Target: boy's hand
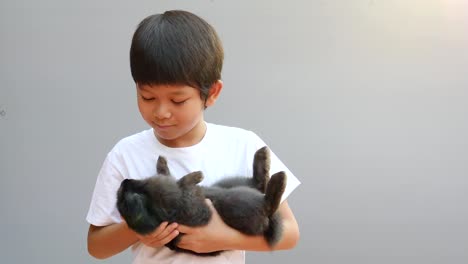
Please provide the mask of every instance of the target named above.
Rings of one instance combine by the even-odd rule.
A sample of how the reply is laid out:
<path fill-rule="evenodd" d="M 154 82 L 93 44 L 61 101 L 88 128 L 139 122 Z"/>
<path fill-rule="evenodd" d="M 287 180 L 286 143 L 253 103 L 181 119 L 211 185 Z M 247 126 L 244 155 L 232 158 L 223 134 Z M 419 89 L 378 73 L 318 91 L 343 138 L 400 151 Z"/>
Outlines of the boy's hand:
<path fill-rule="evenodd" d="M 178 226 L 176 222 L 169 225 L 168 222 L 163 222 L 154 232 L 148 235 L 141 235 L 136 233 L 132 230 L 140 241 L 147 246 L 156 248 L 161 247 L 168 243 L 178 235 L 179 231 L 176 230 Z M 122 216 L 121 218 L 124 224 L 129 228 Z"/>
<path fill-rule="evenodd" d="M 168 243 L 173 239 L 180 233 L 177 229 L 178 225 L 176 223 L 168 224 L 168 222 L 164 222 L 160 224 L 160 225 L 154 232 L 148 235 L 144 235 L 136 234 L 136 235 L 141 242 L 147 246 L 155 248 L 161 247 Z"/>
<path fill-rule="evenodd" d="M 219 215 L 209 199 L 205 199 L 212 212 L 212 216 L 208 225 L 200 227 L 192 227 L 181 225 L 176 229 L 180 232 L 184 234 L 181 238 L 177 246 L 181 248 L 191 250 L 200 253 L 204 253 L 222 250 L 234 249 L 231 243 L 234 242 L 239 232 L 226 225 Z"/>

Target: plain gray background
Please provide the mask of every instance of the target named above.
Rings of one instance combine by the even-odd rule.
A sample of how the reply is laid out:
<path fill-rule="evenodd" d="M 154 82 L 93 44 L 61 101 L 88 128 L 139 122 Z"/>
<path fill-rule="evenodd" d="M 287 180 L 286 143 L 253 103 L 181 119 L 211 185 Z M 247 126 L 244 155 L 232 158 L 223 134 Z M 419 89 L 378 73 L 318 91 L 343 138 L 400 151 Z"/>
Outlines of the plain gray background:
<path fill-rule="evenodd" d="M 300 225 L 302 238 L 295 250 L 270 253 L 248 253 L 248 263 L 353 263 L 468 263 L 468 1 L 459 0 L 245 1 L 116 1 L 2 0 L 0 6 L 0 78 L 1 230 L 0 263 L 130 263 L 130 252 L 102 261 L 91 259 L 86 250 L 87 223 L 85 219 L 98 171 L 106 154 L 119 139 L 147 128 L 137 110 L 134 84 L 130 76 L 128 54 L 131 36 L 139 21 L 148 15 L 171 9 L 185 9 L 202 16 L 216 28 L 223 41 L 226 55 L 223 77 L 225 88 L 216 106 L 207 110 L 206 117 L 209 122 L 242 127 L 257 132 L 298 177 L 303 183 L 288 199 Z"/>

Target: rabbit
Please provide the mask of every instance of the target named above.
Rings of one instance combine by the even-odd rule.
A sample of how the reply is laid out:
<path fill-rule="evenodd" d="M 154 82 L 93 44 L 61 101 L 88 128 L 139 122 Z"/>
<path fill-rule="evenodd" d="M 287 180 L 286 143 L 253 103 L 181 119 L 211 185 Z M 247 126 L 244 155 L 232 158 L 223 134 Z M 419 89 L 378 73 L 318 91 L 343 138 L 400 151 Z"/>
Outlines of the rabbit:
<path fill-rule="evenodd" d="M 277 210 L 285 189 L 287 177 L 284 171 L 276 172 L 270 179 L 269 174 L 270 159 L 268 147 L 263 147 L 255 153 L 253 165 L 253 177 L 240 176 L 223 179 L 210 186 L 202 186 L 198 185 L 203 179 L 203 174 L 199 171 L 190 173 L 177 180 L 170 174 L 166 159 L 159 155 L 156 166 L 157 170 L 157 175 L 141 180 L 124 179 L 117 193 L 117 209 L 130 228 L 136 232 L 143 235 L 151 233 L 164 221 L 195 227 L 207 225 L 211 218 L 212 213 L 205 200 L 210 199 L 214 207 L 224 222 L 229 226 L 247 235 L 263 235 L 268 244 L 272 247 L 280 240 L 282 232 L 282 222 L 281 217 Z M 204 256 L 216 256 L 223 251 L 199 253 L 177 247 L 178 242 L 183 234 L 180 234 L 165 246 L 173 250 Z"/>

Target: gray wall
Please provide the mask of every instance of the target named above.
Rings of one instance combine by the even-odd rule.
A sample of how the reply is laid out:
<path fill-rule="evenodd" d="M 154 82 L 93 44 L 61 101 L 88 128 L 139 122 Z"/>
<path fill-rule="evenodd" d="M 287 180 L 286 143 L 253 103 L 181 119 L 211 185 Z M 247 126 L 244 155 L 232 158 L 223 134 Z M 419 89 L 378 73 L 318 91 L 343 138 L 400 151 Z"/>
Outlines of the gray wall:
<path fill-rule="evenodd" d="M 207 110 L 207 121 L 243 127 L 257 132 L 285 162 L 304 184 L 288 199 L 301 227 L 301 242 L 293 251 L 248 254 L 249 263 L 468 263 L 468 1 L 447 0 L 259 1 L 63 1 L 2 0 L 0 6 L 0 123 L 1 225 L 0 263 L 129 263 L 129 252 L 105 261 L 97 261 L 88 256 L 86 249 L 87 224 L 85 218 L 98 171 L 107 152 L 120 138 L 146 128 L 137 110 L 134 87 L 129 73 L 128 52 L 131 35 L 139 21 L 147 15 L 169 9 L 184 9 L 197 13 L 215 26 L 224 42 L 226 57 L 223 75 L 225 87 L 216 107 Z"/>

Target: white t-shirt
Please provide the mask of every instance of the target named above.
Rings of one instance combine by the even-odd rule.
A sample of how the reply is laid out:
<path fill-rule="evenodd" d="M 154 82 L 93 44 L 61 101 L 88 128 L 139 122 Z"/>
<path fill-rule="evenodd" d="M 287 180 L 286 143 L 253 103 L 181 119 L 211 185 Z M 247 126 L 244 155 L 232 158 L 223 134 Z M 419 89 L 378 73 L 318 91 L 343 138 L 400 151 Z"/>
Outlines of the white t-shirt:
<path fill-rule="evenodd" d="M 108 154 L 99 173 L 86 220 L 91 224 L 97 226 L 104 226 L 121 222 L 120 215 L 116 207 L 116 194 L 122 180 L 127 179 L 141 179 L 156 175 L 156 159 L 161 155 L 166 157 L 170 173 L 178 179 L 193 171 L 203 171 L 204 179 L 200 185 L 210 185 L 222 178 L 233 176 L 253 176 L 252 170 L 254 155 L 257 150 L 266 145 L 255 133 L 243 129 L 218 125 L 207 123 L 207 129 L 204 138 L 197 144 L 189 147 L 179 148 L 172 148 L 162 145 L 156 138 L 152 128 L 120 140 Z M 238 264 L 245 263 L 245 251 L 226 251 L 215 257 L 201 257 L 173 251 L 166 247 L 152 248 L 141 243 L 137 243 L 131 247 L 134 255 L 134 264 L 143 264 L 156 263 L 160 264 L 179 263 L 190 264 L 200 263 L 207 264 L 234 263 Z M 283 201 L 300 184 L 298 180 L 270 149 L 271 159 L 270 176 L 279 171 L 285 171 L 287 175 L 287 186 L 282 198 Z"/>

